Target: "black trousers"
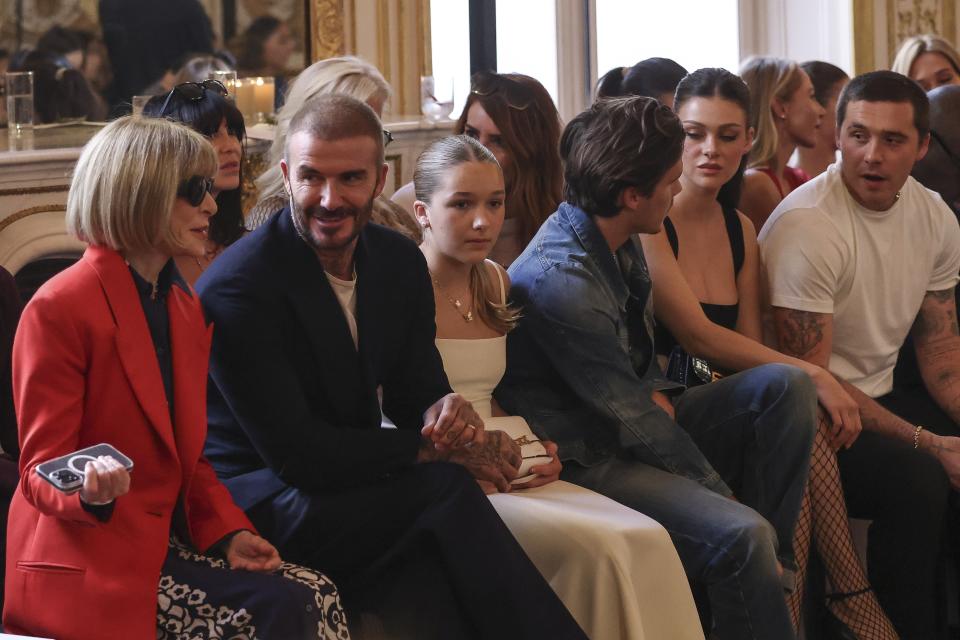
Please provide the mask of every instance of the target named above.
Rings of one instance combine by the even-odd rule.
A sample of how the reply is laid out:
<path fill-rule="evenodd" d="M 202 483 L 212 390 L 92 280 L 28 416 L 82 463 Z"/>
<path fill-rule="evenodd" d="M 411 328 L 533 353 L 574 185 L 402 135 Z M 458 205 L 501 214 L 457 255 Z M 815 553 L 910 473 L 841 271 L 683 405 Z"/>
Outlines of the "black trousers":
<path fill-rule="evenodd" d="M 472 477 L 459 465 L 443 463 L 417 464 L 370 484 L 309 495 L 291 487 L 247 512 L 261 533 L 276 545 L 285 559 L 325 571 L 338 585 L 351 628 L 359 637 L 436 639 L 477 638 L 581 639 L 587 637 L 516 542 Z M 376 617 L 378 625 L 368 624 Z"/>
<path fill-rule="evenodd" d="M 911 446 L 865 430 L 850 449 L 838 452 L 837 457 L 850 517 L 872 520 L 868 540 L 868 575 L 880 602 L 903 640 L 935 638 L 937 633 L 936 578 L 943 523 L 950 489 L 948 479 L 939 462 L 930 455 L 914 450 Z M 935 404 L 922 387 L 907 390 L 899 389 L 876 400 L 884 407 L 909 422 L 922 425 L 934 432 L 957 431 L 952 422 Z"/>

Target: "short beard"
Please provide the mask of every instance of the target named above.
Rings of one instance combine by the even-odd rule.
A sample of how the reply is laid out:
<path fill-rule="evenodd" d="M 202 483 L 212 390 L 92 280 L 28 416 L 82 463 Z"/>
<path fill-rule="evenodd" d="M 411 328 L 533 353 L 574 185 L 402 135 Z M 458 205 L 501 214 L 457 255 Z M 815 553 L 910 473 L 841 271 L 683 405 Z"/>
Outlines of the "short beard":
<path fill-rule="evenodd" d="M 354 232 L 341 247 L 322 247 L 311 234 L 306 225 L 306 221 L 310 216 L 295 201 L 290 193 L 288 199 L 293 225 L 299 237 L 312 249 L 318 254 L 323 253 L 335 252 L 350 245 L 359 235 L 366 223 L 360 224 L 360 219 L 364 218 L 369 222 L 372 212 L 375 197 L 371 197 L 363 207 L 352 208 L 347 211 L 347 215 L 354 218 L 355 222 Z"/>

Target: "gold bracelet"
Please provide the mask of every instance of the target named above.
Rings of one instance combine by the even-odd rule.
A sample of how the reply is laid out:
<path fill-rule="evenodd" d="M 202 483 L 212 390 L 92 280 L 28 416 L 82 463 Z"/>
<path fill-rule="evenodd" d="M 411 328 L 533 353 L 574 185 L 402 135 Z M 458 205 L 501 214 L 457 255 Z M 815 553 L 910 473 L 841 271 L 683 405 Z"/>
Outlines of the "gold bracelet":
<path fill-rule="evenodd" d="M 919 438 L 920 434 L 923 429 L 922 425 L 916 425 L 913 441 L 913 448 L 918 450 L 919 442 Z"/>

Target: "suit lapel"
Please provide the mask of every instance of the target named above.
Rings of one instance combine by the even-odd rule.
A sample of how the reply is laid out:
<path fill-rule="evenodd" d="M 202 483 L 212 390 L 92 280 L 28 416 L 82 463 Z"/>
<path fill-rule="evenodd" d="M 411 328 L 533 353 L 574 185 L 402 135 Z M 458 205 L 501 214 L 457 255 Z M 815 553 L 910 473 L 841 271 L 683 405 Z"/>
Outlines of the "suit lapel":
<path fill-rule="evenodd" d="M 98 274 L 117 326 L 116 341 L 119 356 L 125 373 L 136 397 L 147 419 L 172 453 L 177 452 L 168 407 L 165 400 L 163 383 L 152 339 L 133 279 L 123 258 L 115 251 L 101 247 L 88 247 L 83 258 L 90 263 Z"/>
<path fill-rule="evenodd" d="M 381 277 L 382 273 L 371 258 L 365 234 L 361 232 L 355 256 L 358 277 L 357 306 L 357 323 L 359 343 L 360 362 L 365 383 L 364 391 L 375 389 L 378 385 L 378 365 L 382 334 L 380 323 L 390 321 L 389 309 L 384 309 L 381 303 L 386 293 L 386 289 Z M 364 425 L 368 421 L 379 422 L 381 417 L 378 400 L 363 398 Z"/>
<path fill-rule="evenodd" d="M 289 277 L 285 280 L 289 283 L 288 294 L 303 329 L 303 333 L 318 362 L 323 387 L 329 400 L 335 407 L 339 416 L 350 423 L 357 419 L 357 401 L 362 385 L 360 358 L 355 347 L 344 313 L 319 261 L 313 251 L 297 235 L 288 214 L 281 214 L 281 236 L 284 240 L 284 254 L 287 260 Z M 362 334 L 358 325 L 358 336 Z"/>

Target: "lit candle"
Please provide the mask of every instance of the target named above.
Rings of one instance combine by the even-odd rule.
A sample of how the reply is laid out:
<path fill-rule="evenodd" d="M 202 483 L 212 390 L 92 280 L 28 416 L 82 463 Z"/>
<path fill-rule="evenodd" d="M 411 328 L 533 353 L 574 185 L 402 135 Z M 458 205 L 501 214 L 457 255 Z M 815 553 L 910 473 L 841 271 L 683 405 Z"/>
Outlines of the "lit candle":
<path fill-rule="evenodd" d="M 253 85 L 254 97 L 254 107 L 253 111 L 256 113 L 258 121 L 264 121 L 266 116 L 270 114 L 274 111 L 274 107 L 275 87 L 273 78 L 256 77 Z"/>
<path fill-rule="evenodd" d="M 255 109 L 254 86 L 253 78 L 245 78 L 236 81 L 236 105 L 246 120 L 255 120 Z"/>

